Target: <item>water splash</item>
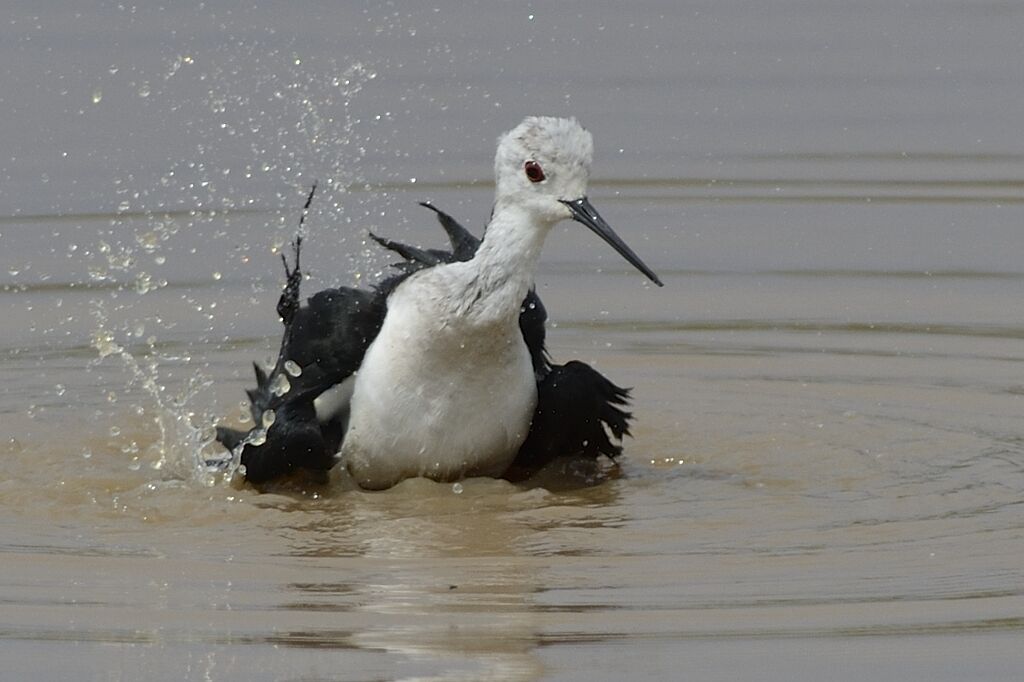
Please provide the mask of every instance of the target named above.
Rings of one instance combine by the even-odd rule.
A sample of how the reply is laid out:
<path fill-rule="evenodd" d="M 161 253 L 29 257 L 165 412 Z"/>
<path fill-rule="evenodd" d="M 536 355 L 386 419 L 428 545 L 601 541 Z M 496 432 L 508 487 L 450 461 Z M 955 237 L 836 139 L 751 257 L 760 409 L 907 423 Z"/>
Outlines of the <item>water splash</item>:
<path fill-rule="evenodd" d="M 92 336 L 92 346 L 99 356 L 91 362 L 98 364 L 112 356 L 120 359 L 129 376 L 125 389 L 126 393 L 139 388 L 148 400 L 148 405 L 136 405 L 136 414 L 150 414 L 159 436 L 141 452 L 137 444 L 132 442 L 127 453 L 134 455 L 128 466 L 134 470 L 140 469 L 144 460 L 149 462 L 150 469 L 169 477 L 197 481 L 210 486 L 215 479 L 206 464 L 205 452 L 214 442 L 213 426 L 197 424 L 212 424 L 212 419 L 206 415 L 197 415 L 191 407 L 195 398 L 211 386 L 213 381 L 201 371 L 196 371 L 176 393 L 169 390 L 161 381 L 160 370 L 162 358 L 155 348 L 155 338 L 150 338 L 146 349 L 137 356 L 124 345 L 118 344 L 115 332 L 107 327 L 107 318 L 102 303 L 93 302 L 93 314 L 97 321 L 97 326 Z M 109 432 L 113 438 L 122 432 L 117 424 L 109 426 Z"/>
<path fill-rule="evenodd" d="M 190 136 L 149 185 L 131 173 L 114 181 L 115 214 L 92 248 L 87 244 L 75 255 L 88 263 L 88 278 L 108 293 L 92 301 L 95 323 L 90 342 L 98 364 L 117 357 L 129 375 L 126 387 L 142 393 L 144 404 L 138 409 L 152 418 L 160 434 L 151 445 L 128 444 L 131 467 L 149 467 L 161 475 L 211 485 L 239 470 L 240 447 L 230 457 L 212 454 L 217 418 L 198 408 L 213 381 L 200 369 L 184 379 L 172 378 L 168 358 L 158 352 L 163 331 L 182 321 L 179 316 L 166 324 L 156 316 L 110 324 L 108 312 L 137 317 L 141 298 L 170 284 L 156 274 L 170 264 L 189 272 L 210 272 L 202 283 L 180 282 L 187 324 L 199 323 L 198 342 L 227 341 L 218 304 L 201 298 L 195 288 L 223 290 L 242 279 L 266 276 L 263 270 L 239 272 L 243 265 L 265 261 L 249 256 L 250 251 L 277 252 L 289 241 L 295 228 L 291 212 L 265 212 L 262 225 L 248 223 L 253 209 L 294 205 L 293 190 L 318 178 L 329 191 L 315 211 L 330 214 L 310 223 L 345 225 L 350 202 L 340 199 L 358 178 L 355 170 L 367 147 L 355 132 L 360 122 L 349 112 L 350 101 L 378 76 L 371 67 L 359 61 L 346 66 L 303 59 L 303 55 L 273 47 L 232 44 L 204 53 L 201 60 L 186 53 L 174 57 L 159 74 L 134 67 L 111 67 L 109 74 L 135 92 L 138 106 L 159 109 L 162 115 L 186 116 L 197 106 L 205 111 L 195 119 L 215 122 Z M 215 270 L 182 267 L 182 259 L 199 250 L 226 254 Z M 303 369 L 291 361 L 275 377 L 270 391 L 283 397 Z M 262 415 L 244 441 L 258 446 L 277 416 L 270 410 Z M 176 98 L 181 84 L 190 79 L 202 80 L 205 97 L 197 101 Z M 205 240 L 180 246 L 184 236 Z M 359 259 L 359 249 L 344 249 L 352 258 Z M 263 284 L 255 280 L 252 293 L 261 293 Z"/>

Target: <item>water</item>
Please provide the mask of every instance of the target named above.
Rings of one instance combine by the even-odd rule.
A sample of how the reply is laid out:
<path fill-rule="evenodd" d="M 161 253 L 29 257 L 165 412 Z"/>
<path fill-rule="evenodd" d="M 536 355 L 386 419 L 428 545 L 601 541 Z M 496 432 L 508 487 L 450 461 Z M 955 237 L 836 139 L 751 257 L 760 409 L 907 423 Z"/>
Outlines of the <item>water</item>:
<path fill-rule="evenodd" d="M 32 2 L 0 12 L 0 137 L 0 244 L 3 479 L 0 483 L 0 667 L 3 679 L 701 679 L 1019 679 L 1024 606 L 1024 295 L 1023 75 L 1018 67 L 1024 10 L 1011 3 L 778 2 L 746 6 L 723 3 L 560 3 L 557 9 L 519 5 L 208 6 L 198 9 Z M 528 113 L 578 114 L 597 137 L 593 201 L 667 284 L 653 289 L 598 241 L 568 226 L 555 230 L 537 284 L 551 317 L 550 347 L 556 360 L 583 359 L 634 390 L 636 427 L 618 467 L 558 466 L 523 486 L 485 479 L 451 485 L 412 480 L 384 493 L 357 492 L 343 480 L 258 493 L 203 472 L 214 420 L 239 419 L 250 359 L 270 360 L 276 351 L 280 262 L 311 181 L 322 183 L 307 224 L 309 287 L 372 282 L 389 260 L 366 243 L 365 230 L 436 246 L 442 234 L 416 202 L 428 198 L 474 227 L 489 213 L 492 141 Z"/>

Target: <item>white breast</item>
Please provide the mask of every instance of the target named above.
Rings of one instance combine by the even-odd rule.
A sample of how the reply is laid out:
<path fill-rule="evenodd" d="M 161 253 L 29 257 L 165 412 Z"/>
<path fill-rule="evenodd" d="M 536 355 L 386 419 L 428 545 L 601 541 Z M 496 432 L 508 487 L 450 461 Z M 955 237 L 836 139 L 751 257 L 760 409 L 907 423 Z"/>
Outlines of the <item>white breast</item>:
<path fill-rule="evenodd" d="M 530 355 L 518 326 L 518 312 L 488 317 L 487 310 L 452 310 L 466 301 L 453 301 L 443 288 L 432 288 L 430 279 L 445 276 L 440 267 L 407 280 L 389 299 L 389 311 L 379 334 L 368 350 L 355 379 L 349 424 L 342 448 L 342 460 L 359 485 L 374 490 L 388 487 L 407 477 L 423 476 L 438 480 L 454 480 L 469 476 L 501 476 L 511 463 L 528 432 L 536 400 L 536 386 Z"/>

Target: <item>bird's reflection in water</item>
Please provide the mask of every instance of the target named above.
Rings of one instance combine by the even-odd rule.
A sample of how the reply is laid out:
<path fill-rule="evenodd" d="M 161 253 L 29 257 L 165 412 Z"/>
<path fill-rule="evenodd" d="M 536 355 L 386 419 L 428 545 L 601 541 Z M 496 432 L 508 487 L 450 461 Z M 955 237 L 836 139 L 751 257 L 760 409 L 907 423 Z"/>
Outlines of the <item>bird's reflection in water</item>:
<path fill-rule="evenodd" d="M 279 645 L 355 649 L 401 656 L 402 678 L 429 679 L 536 679 L 542 668 L 534 653 L 544 635 L 544 607 L 536 599 L 546 588 L 545 575 L 558 553 L 577 554 L 579 547 L 559 546 L 554 537 L 576 537 L 557 533 L 564 525 L 579 529 L 582 514 L 595 523 L 617 525 L 614 483 L 607 479 L 619 476 L 617 467 L 559 461 L 534 479 L 514 484 L 504 480 L 479 478 L 448 485 L 415 478 L 382 493 L 356 491 L 341 473 L 333 475 L 330 487 L 318 491 L 312 504 L 295 499 L 293 509 L 303 519 L 288 529 L 293 554 L 317 568 L 315 575 L 323 579 L 325 566 L 336 570 L 334 578 L 289 584 L 287 608 L 335 618 L 338 626 L 314 631 L 282 633 Z"/>

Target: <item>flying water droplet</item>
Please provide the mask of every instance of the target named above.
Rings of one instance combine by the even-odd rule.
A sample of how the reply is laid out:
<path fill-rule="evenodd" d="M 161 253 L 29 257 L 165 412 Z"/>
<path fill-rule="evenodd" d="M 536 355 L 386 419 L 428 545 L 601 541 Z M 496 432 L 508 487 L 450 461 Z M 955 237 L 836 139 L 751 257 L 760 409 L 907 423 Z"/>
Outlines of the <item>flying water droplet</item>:
<path fill-rule="evenodd" d="M 100 360 L 112 354 L 119 353 L 123 350 L 115 341 L 114 334 L 108 330 L 102 329 L 97 329 L 92 336 L 92 346 L 98 351 Z"/>
<path fill-rule="evenodd" d="M 275 396 L 280 397 L 288 393 L 291 388 L 290 382 L 285 374 L 278 374 L 271 383 L 271 391 Z"/>
<path fill-rule="evenodd" d="M 145 294 L 157 288 L 153 281 L 152 276 L 145 272 L 141 272 L 136 275 L 134 288 L 137 293 L 141 294 Z"/>
<path fill-rule="evenodd" d="M 212 425 L 205 425 L 200 431 L 200 435 L 199 439 L 201 443 L 205 444 L 214 442 L 216 435 L 216 427 Z"/>
<path fill-rule="evenodd" d="M 455 494 L 462 494 L 464 490 L 463 484 L 457 482 L 452 485 L 452 492 Z"/>
<path fill-rule="evenodd" d="M 284 369 L 289 375 L 293 377 L 299 377 L 302 373 L 302 368 L 295 362 L 291 360 L 287 360 L 284 364 Z"/>

